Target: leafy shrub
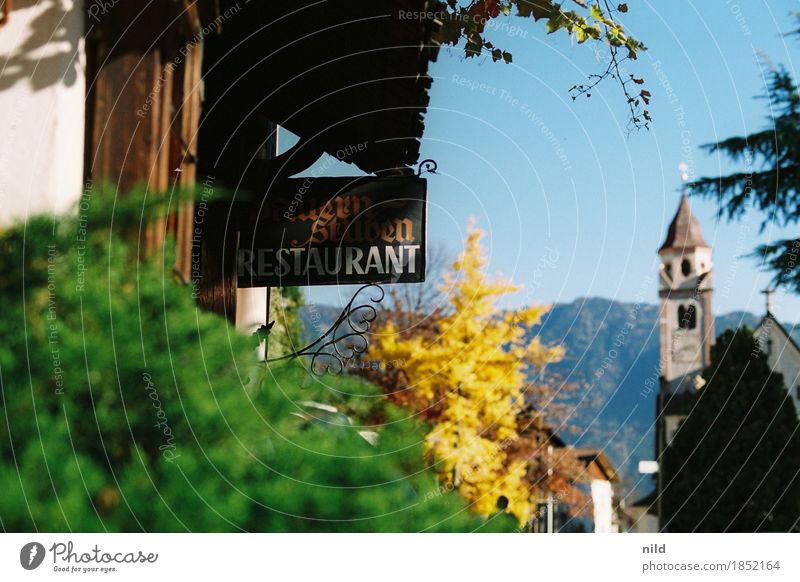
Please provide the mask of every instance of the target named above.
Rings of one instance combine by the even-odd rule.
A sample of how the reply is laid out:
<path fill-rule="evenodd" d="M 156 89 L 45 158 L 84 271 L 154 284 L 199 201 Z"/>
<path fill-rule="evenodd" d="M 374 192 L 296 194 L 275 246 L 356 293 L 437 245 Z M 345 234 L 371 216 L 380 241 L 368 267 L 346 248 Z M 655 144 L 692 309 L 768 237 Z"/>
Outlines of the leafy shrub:
<path fill-rule="evenodd" d="M 436 475 L 422 464 L 424 428 L 401 410 L 385 403 L 371 385 L 355 378 L 312 378 L 297 363 L 267 369 L 255 359 L 253 339 L 240 335 L 221 318 L 197 309 L 189 287 L 175 283 L 165 265 L 171 265 L 170 252 L 143 262 L 134 241 L 143 218 L 141 196 L 115 201 L 112 192 L 101 190 L 83 198 L 77 214 L 66 217 L 38 217 L 0 234 L 0 391 L 0 526 L 7 531 L 459 531 L 513 528 L 506 519 L 479 521 L 455 493 L 437 491 Z M 372 431 L 378 432 L 377 446 L 366 442 Z"/>

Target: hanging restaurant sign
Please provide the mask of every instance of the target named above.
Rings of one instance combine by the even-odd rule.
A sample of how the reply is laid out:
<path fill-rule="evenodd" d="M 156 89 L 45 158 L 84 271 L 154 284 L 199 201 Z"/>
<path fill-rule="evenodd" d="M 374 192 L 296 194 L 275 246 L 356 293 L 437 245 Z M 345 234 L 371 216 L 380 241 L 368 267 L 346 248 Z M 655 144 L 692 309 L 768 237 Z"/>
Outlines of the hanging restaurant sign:
<path fill-rule="evenodd" d="M 241 232 L 237 261 L 238 287 L 273 286 L 277 287 L 337 284 L 422 282 L 425 278 L 426 180 L 415 176 L 378 178 L 300 178 L 284 180 L 271 188 L 261 208 L 253 210 L 254 220 Z"/>

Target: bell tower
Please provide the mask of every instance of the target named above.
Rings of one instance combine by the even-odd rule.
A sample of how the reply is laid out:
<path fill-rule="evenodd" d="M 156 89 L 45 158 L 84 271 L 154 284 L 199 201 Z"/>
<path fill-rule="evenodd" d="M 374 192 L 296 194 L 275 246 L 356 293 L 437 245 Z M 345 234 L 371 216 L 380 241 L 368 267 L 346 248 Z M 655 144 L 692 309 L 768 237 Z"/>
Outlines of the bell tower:
<path fill-rule="evenodd" d="M 702 387 L 703 379 L 699 376 L 710 363 L 710 351 L 715 337 L 712 304 L 712 252 L 705 240 L 700 226 L 693 214 L 684 188 L 676 214 L 669 227 L 666 238 L 658 252 L 661 259 L 659 277 L 660 312 L 659 319 L 660 345 L 660 389 L 657 414 L 657 453 L 658 457 L 669 443 L 688 412 L 687 406 L 693 394 Z"/>

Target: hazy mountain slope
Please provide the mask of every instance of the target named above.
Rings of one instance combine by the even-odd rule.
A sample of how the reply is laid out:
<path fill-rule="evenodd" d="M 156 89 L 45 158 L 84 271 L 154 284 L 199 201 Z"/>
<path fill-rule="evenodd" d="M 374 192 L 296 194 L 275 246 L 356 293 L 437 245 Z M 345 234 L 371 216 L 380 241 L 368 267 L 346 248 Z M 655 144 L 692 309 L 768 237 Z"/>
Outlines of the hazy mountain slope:
<path fill-rule="evenodd" d="M 550 368 L 568 382 L 576 383 L 581 387 L 571 399 L 575 407 L 569 424 L 579 428 L 580 432 L 574 435 L 563 427 L 559 431 L 564 439 L 575 444 L 602 448 L 626 477 L 628 487 L 633 486 L 638 478 L 636 470 L 639 460 L 652 458 L 654 447 L 653 423 L 655 416 L 655 393 L 658 383 L 658 307 L 650 304 L 632 304 L 597 298 L 582 298 L 567 304 L 556 304 L 540 325 L 533 329 L 546 343 L 563 344 L 567 350 L 565 359 Z"/>
<path fill-rule="evenodd" d="M 558 431 L 567 442 L 604 449 L 623 474 L 627 487 L 634 487 L 640 491 L 648 490 L 649 482 L 641 480 L 637 469 L 639 460 L 652 459 L 654 455 L 655 394 L 658 388 L 658 307 L 653 304 L 633 304 L 598 298 L 582 298 L 566 304 L 555 304 L 540 324 L 530 332 L 539 334 L 545 343 L 565 345 L 565 359 L 547 369 L 550 376 L 557 375 L 565 382 L 578 384 L 581 388 L 569 398 L 575 409 L 567 423 L 579 431 L 573 435 L 565 426 Z M 320 336 L 338 315 L 339 309 L 329 306 L 314 305 L 304 308 L 302 315 L 308 338 Z M 741 325 L 756 326 L 761 317 L 747 312 L 735 312 L 716 317 L 716 333 Z M 783 324 L 797 336 L 800 332 L 800 327 Z"/>

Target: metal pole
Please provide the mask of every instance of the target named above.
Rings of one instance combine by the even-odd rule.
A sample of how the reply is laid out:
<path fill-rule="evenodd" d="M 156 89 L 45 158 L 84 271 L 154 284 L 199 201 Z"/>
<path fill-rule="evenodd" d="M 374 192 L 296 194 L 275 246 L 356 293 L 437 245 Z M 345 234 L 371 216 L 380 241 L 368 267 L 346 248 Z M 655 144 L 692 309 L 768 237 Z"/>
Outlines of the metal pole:
<path fill-rule="evenodd" d="M 657 533 L 663 533 L 663 526 L 664 522 L 662 501 L 663 495 L 663 454 L 666 447 L 665 428 L 665 423 L 663 405 L 664 396 L 662 392 L 663 386 L 662 386 L 657 397 L 657 421 L 656 432 L 656 459 L 659 464 L 659 469 L 657 474 L 656 493 Z"/>
<path fill-rule="evenodd" d="M 547 451 L 547 461 L 548 489 L 549 487 L 547 502 L 547 533 L 554 533 L 554 515 L 553 517 L 554 507 L 552 489 L 552 484 L 553 466 L 552 457 L 554 450 L 553 444 L 548 444 Z"/>

